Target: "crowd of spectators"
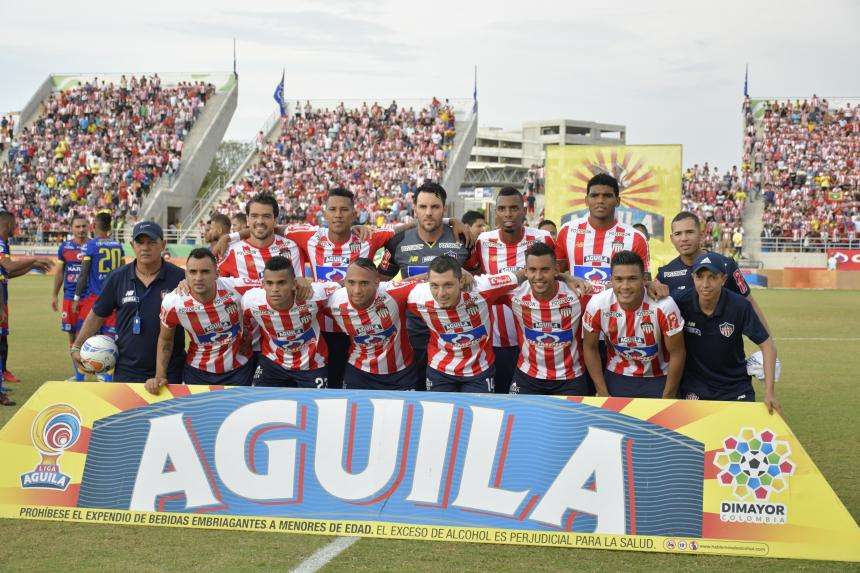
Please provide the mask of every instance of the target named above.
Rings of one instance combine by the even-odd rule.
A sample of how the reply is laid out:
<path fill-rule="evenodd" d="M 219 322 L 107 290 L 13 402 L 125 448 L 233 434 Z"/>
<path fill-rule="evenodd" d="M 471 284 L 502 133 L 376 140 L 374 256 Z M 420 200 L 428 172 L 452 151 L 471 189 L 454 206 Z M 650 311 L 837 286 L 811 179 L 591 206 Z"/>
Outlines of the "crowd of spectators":
<path fill-rule="evenodd" d="M 159 75 L 122 77 L 117 84 L 96 79 L 71 89 L 54 92 L 44 101 L 38 118 L 22 130 L 3 151 L 7 161 L 0 163 L 0 206 L 16 214 L 22 234 L 41 240 L 46 234 L 65 234 L 71 213 L 76 212 L 89 215 L 100 209 L 109 209 L 118 221 L 136 216 L 144 197 L 162 175 L 173 176 L 179 169 L 184 140 L 215 90 L 212 84 L 184 82 L 171 86 L 163 86 Z"/>
<path fill-rule="evenodd" d="M 860 228 L 860 164 L 860 105 L 849 103 L 843 107 L 832 107 L 828 101 L 814 95 L 810 100 L 765 102 L 761 119 L 756 123 L 749 99 L 744 102 L 745 125 L 744 156 L 745 171 L 750 192 L 763 195 L 765 203 L 761 236 L 763 249 L 824 249 L 828 243 L 856 242 Z"/>
<path fill-rule="evenodd" d="M 249 168 L 241 180 L 228 188 L 226 198 L 214 208 L 216 212 L 231 215 L 242 210 L 247 200 L 257 192 L 271 192 L 282 206 L 282 218 L 287 221 L 302 221 L 313 224 L 321 223 L 323 206 L 328 190 L 334 187 L 343 187 L 355 193 L 358 219 L 361 223 L 382 224 L 408 220 L 411 215 L 412 192 L 426 180 L 441 181 L 445 170 L 455 135 L 454 111 L 447 101 L 442 102 L 434 98 L 428 105 L 419 109 L 397 105 L 396 101 L 385 107 L 375 103 L 349 109 L 342 103 L 332 109 L 316 109 L 308 102 L 297 107 L 294 113 L 281 119 L 280 135 L 273 141 L 266 141 L 262 133 L 258 134 L 255 143 L 259 153 L 256 163 Z"/>
<path fill-rule="evenodd" d="M 722 172 L 716 167 L 711 167 L 707 162 L 702 165 L 695 164 L 684 172 L 682 179 L 682 209 L 695 213 L 703 223 L 703 245 L 706 249 L 715 251 L 728 256 L 740 257 L 742 253 L 743 237 L 742 215 L 747 200 L 747 196 L 742 175 L 737 166 L 733 166 L 730 170 Z"/>
<path fill-rule="evenodd" d="M 0 117 L 0 164 L 3 160 L 5 151 L 10 148 L 14 134 L 15 120 L 15 116 L 11 114 Z"/>

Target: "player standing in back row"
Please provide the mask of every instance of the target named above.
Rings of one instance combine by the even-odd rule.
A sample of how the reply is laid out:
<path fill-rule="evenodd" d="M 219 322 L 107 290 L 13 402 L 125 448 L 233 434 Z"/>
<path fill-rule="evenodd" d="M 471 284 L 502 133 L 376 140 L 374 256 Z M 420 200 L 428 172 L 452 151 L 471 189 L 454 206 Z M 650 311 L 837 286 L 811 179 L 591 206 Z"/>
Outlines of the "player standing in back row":
<path fill-rule="evenodd" d="M 617 180 L 609 174 L 601 173 L 592 177 L 587 183 L 586 194 L 587 215 L 567 222 L 560 228 L 556 241 L 556 255 L 562 268 L 567 268 L 573 276 L 588 280 L 593 285 L 595 295 L 610 287 L 611 261 L 613 255 L 621 251 L 631 251 L 639 255 L 645 265 L 646 281 L 650 281 L 649 268 L 649 248 L 645 236 L 631 226 L 616 220 L 616 209 L 620 204 L 620 188 Z"/>
<path fill-rule="evenodd" d="M 477 268 L 481 274 L 497 274 L 507 272 L 516 272 L 526 267 L 526 252 L 533 243 L 542 242 L 554 248 L 555 244 L 547 231 L 543 231 L 525 226 L 525 211 L 523 197 L 519 191 L 511 187 L 505 187 L 499 191 L 496 202 L 495 218 L 498 228 L 490 231 L 485 231 L 478 236 L 472 255 L 465 266 L 469 268 Z M 516 369 L 519 351 L 515 316 L 508 304 L 494 304 L 491 308 L 493 319 L 492 346 L 495 357 L 495 393 L 507 394 Z"/>
<path fill-rule="evenodd" d="M 414 192 L 414 210 L 418 227 L 395 235 L 386 245 L 386 252 L 379 266 L 379 274 L 384 278 L 394 278 L 400 271 L 404 279 L 427 273 L 430 262 L 440 255 L 448 255 L 462 265 L 469 257 L 470 253 L 466 245 L 458 239 L 452 228 L 444 224 L 444 212 L 447 195 L 443 187 L 435 183 L 425 183 Z M 409 342 L 413 350 L 416 369 L 416 390 L 424 390 L 426 382 L 428 331 L 427 327 L 419 317 L 409 311 L 407 315 L 407 327 L 409 335 Z"/>

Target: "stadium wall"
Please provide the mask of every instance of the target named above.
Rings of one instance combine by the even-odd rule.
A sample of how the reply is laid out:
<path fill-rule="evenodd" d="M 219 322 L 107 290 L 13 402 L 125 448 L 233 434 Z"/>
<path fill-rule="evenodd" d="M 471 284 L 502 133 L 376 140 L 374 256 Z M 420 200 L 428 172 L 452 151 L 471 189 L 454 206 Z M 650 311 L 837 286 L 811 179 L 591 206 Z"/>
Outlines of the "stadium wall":
<path fill-rule="evenodd" d="M 762 252 L 757 255 L 757 260 L 761 262 L 766 269 L 781 269 L 793 267 L 810 268 L 817 268 L 821 269 L 826 268 L 827 260 L 826 252 Z"/>
<path fill-rule="evenodd" d="M 23 127 L 29 124 L 40 112 L 42 103 L 53 90 L 54 85 L 53 76 L 49 75 L 42 83 L 24 107 L 21 109 L 18 122 L 15 126 L 15 134 L 19 133 Z"/>

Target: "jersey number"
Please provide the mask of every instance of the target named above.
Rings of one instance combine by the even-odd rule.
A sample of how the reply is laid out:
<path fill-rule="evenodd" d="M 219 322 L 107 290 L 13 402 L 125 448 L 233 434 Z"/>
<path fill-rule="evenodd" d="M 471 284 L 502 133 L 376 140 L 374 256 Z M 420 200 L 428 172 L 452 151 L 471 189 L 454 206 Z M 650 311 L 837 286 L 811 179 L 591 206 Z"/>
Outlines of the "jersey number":
<path fill-rule="evenodd" d="M 122 253 L 121 249 L 117 248 L 113 248 L 101 247 L 99 251 L 100 258 L 98 268 L 98 272 L 101 274 L 106 274 L 117 268 L 121 265 Z"/>

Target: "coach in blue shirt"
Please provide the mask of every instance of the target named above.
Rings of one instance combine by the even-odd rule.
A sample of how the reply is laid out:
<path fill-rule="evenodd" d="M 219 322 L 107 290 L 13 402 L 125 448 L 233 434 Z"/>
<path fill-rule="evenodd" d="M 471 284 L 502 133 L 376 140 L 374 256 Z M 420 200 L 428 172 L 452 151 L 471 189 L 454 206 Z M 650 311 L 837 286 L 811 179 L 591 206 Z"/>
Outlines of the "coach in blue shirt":
<path fill-rule="evenodd" d="M 132 246 L 137 259 L 116 269 L 107 278 L 102 292 L 85 321 L 71 349 L 71 355 L 78 368 L 82 369 L 80 362 L 80 347 L 86 339 L 98 332 L 107 317 L 116 310 L 116 341 L 119 353 L 113 379 L 120 382 L 144 382 L 155 375 L 157 344 L 160 329 L 160 313 L 162 298 L 184 279 L 184 271 L 179 267 L 163 260 L 162 255 L 165 245 L 162 228 L 152 221 L 141 221 L 134 226 L 132 236 Z M 173 384 L 181 383 L 181 374 L 185 359 L 183 329 L 176 329 L 172 354 L 168 369 L 168 381 Z"/>
<path fill-rule="evenodd" d="M 725 288 L 726 277 L 722 261 L 714 257 L 713 253 L 705 253 L 698 256 L 690 268 L 695 288 L 676 296 L 676 301 L 684 319 L 684 338 L 687 351 L 685 366 L 680 388 L 680 396 L 687 399 L 746 401 L 755 401 L 755 395 L 746 366 L 743 338 L 744 334 L 762 349 L 765 375 L 765 402 L 771 414 L 775 410 L 781 413 L 781 408 L 775 397 L 774 384 L 776 349 L 767 330 L 758 317 L 749 301 L 742 296 Z"/>

